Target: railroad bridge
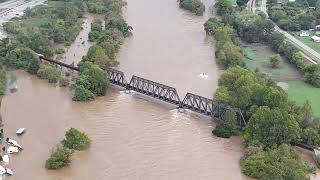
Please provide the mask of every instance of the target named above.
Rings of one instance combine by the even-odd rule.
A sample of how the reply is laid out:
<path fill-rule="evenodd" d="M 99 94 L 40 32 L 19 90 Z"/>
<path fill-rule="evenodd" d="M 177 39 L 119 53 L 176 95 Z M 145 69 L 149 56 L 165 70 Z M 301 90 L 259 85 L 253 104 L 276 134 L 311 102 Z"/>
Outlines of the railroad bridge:
<path fill-rule="evenodd" d="M 175 105 L 180 108 L 187 109 L 203 115 L 209 116 L 215 119 L 222 121 L 225 119 L 225 111 L 232 109 L 236 112 L 236 116 L 239 123 L 242 128 L 245 128 L 246 122 L 240 109 L 238 108 L 232 107 L 226 104 L 220 103 L 214 100 L 190 93 L 187 93 L 182 101 L 181 101 L 175 88 L 158 83 L 144 78 L 133 75 L 129 83 L 126 80 L 126 78 L 123 72 L 112 68 L 106 67 L 104 69 L 109 76 L 111 82 L 115 85 L 120 86 L 128 90 L 133 90 L 143 94 L 166 102 Z M 320 152 L 320 148 L 319 147 L 307 144 L 301 141 L 296 141 L 291 143 L 291 144 L 313 152 L 314 153 L 314 157 L 318 156 L 315 151 Z M 66 64 L 62 62 L 54 60 L 41 56 L 40 57 L 40 61 L 44 60 L 44 61 L 58 65 L 69 69 L 75 71 L 79 71 L 79 68 L 72 65 Z"/>
<path fill-rule="evenodd" d="M 128 83 L 125 76 L 123 72 L 112 68 L 107 67 L 103 69 L 106 71 L 110 78 L 111 83 L 115 85 L 120 86 L 128 90 L 133 90 L 140 93 L 163 101 L 177 106 L 179 108 L 187 109 L 195 112 L 201 114 L 220 120 L 224 121 L 226 111 L 233 109 L 236 113 L 237 120 L 242 128 L 247 124 L 240 109 L 238 108 L 232 107 L 226 104 L 220 103 L 214 100 L 190 93 L 187 93 L 182 101 L 178 95 L 177 91 L 175 88 L 156 82 L 140 77 L 133 75 Z M 58 65 L 69 69 L 75 71 L 79 71 L 79 68 L 59 61 L 53 60 L 39 55 L 40 61 L 44 61 Z"/>

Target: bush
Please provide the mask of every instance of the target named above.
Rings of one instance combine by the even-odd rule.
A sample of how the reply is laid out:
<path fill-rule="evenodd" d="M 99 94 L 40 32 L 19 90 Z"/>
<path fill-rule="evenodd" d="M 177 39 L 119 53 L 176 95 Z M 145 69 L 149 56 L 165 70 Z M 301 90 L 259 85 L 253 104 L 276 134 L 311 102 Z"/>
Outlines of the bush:
<path fill-rule="evenodd" d="M 55 53 L 58 54 L 64 54 L 65 52 L 66 51 L 62 48 L 59 48 L 55 50 Z"/>
<path fill-rule="evenodd" d="M 48 79 L 48 82 L 51 83 L 57 83 L 61 77 L 62 74 L 60 69 L 56 67 L 52 66 L 41 65 L 37 73 L 38 77 L 42 78 L 43 79 Z"/>
<path fill-rule="evenodd" d="M 4 69 L 0 69 L 0 96 L 4 95 L 6 90 L 6 71 Z"/>
<path fill-rule="evenodd" d="M 84 62 L 80 64 L 80 76 L 86 76 L 87 82 L 89 83 L 84 84 L 80 84 L 84 87 L 92 92 L 94 95 L 99 96 L 104 96 L 106 92 L 106 90 L 110 83 L 108 76 L 105 72 L 105 71 L 100 68 L 99 66 L 94 64 L 90 62 Z M 76 81 L 76 84 L 78 84 L 78 81 Z"/>
<path fill-rule="evenodd" d="M 268 148 L 275 147 L 284 143 L 288 144 L 293 141 L 294 141 L 299 137 L 300 129 L 299 125 L 296 119 L 285 110 L 284 109 L 276 108 L 271 109 L 265 106 L 261 106 L 263 107 L 259 107 L 251 117 L 246 127 L 244 135 L 244 140 L 247 145 L 256 146 L 261 146 L 266 149 Z"/>
<path fill-rule="evenodd" d="M 316 145 L 314 146 L 319 146 L 320 144 L 320 133 L 318 129 L 313 127 L 309 127 L 305 129 L 304 128 L 302 135 L 302 137 L 303 141 L 307 143 L 307 144 Z"/>
<path fill-rule="evenodd" d="M 69 164 L 71 161 L 70 159 L 73 152 L 73 151 L 67 148 L 58 146 L 54 149 L 53 149 L 52 153 L 47 161 L 46 160 L 45 167 L 48 169 L 56 169 L 69 165 Z"/>
<path fill-rule="evenodd" d="M 204 11 L 205 11 L 205 7 L 203 3 L 199 0 L 179 0 L 179 3 L 180 7 L 181 7 L 190 11 L 196 14 L 197 15 L 203 15 Z"/>
<path fill-rule="evenodd" d="M 217 125 L 215 129 L 211 132 L 215 135 L 219 137 L 228 138 L 229 138 L 233 135 L 234 135 L 238 132 L 240 128 L 238 125 L 238 123 L 236 118 L 236 114 L 233 110 L 229 110 L 227 111 L 225 117 L 226 115 L 224 122 L 221 123 Z"/>
<path fill-rule="evenodd" d="M 318 64 L 316 65 L 310 65 L 305 69 L 305 73 L 304 78 L 306 82 L 314 86 L 319 88 L 320 86 L 320 65 Z"/>
<path fill-rule="evenodd" d="M 62 142 L 63 146 L 68 148 L 70 149 L 79 150 L 83 150 L 88 149 L 91 143 L 91 141 L 88 136 L 84 133 L 74 128 L 70 128 L 66 133 L 65 135 L 65 139 Z"/>
<path fill-rule="evenodd" d="M 68 78 L 66 77 L 61 77 L 59 81 L 59 86 L 64 87 L 65 87 L 69 86 L 70 82 Z"/>
<path fill-rule="evenodd" d="M 76 85 L 75 89 L 75 93 L 73 98 L 71 98 L 75 101 L 88 101 L 93 100 L 95 99 L 95 95 L 92 92 L 81 85 Z"/>
<path fill-rule="evenodd" d="M 281 61 L 281 57 L 278 53 L 277 55 L 274 55 L 270 57 L 270 61 L 272 68 L 276 68 L 279 67 Z"/>
<path fill-rule="evenodd" d="M 246 157 L 241 164 L 241 167 L 244 174 L 252 177 L 264 180 L 273 179 L 304 180 L 309 179 L 308 173 L 314 173 L 316 169 L 302 162 L 297 154 L 287 145 L 282 145 L 278 147 L 278 148 L 256 154 Z"/>

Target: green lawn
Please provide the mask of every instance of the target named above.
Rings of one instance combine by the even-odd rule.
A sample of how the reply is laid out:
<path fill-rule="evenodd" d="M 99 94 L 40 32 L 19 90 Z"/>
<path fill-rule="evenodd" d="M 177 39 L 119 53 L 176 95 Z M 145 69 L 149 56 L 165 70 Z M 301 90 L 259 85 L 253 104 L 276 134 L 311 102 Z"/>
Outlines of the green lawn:
<path fill-rule="evenodd" d="M 297 80 L 301 78 L 300 74 L 299 73 L 293 66 L 289 64 L 284 60 L 281 62 L 278 68 L 272 68 L 270 62 L 270 58 L 271 56 L 276 54 L 267 46 L 259 45 L 249 45 L 245 47 L 244 46 L 243 50 L 245 57 L 245 62 L 248 68 L 254 70 L 257 68 L 266 74 L 274 80 L 279 81 L 293 80 Z"/>
<path fill-rule="evenodd" d="M 310 102 L 314 112 L 314 114 L 316 117 L 320 117 L 320 88 L 316 88 L 310 85 L 305 83 L 302 81 L 290 81 L 289 83 L 289 87 L 287 91 L 288 94 L 290 99 L 295 101 L 298 103 L 296 104 L 302 105 L 307 99 Z"/>
<path fill-rule="evenodd" d="M 303 43 L 319 53 L 320 53 L 320 43 L 313 42 L 311 38 L 312 35 L 309 36 L 311 37 L 305 37 L 295 36 L 296 38 L 303 42 Z"/>
<path fill-rule="evenodd" d="M 229 1 L 234 5 L 236 5 L 236 0 L 227 0 Z"/>

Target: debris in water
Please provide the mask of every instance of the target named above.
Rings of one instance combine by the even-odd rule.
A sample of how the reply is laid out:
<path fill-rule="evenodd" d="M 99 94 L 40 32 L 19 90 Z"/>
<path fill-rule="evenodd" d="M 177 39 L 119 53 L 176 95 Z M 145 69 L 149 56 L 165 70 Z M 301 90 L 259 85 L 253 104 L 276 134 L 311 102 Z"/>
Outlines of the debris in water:
<path fill-rule="evenodd" d="M 11 175 L 13 175 L 13 171 L 11 169 L 7 168 L 6 169 L 6 174 Z"/>
<path fill-rule="evenodd" d="M 5 163 L 9 163 L 9 156 L 8 155 L 4 155 L 2 158 Z"/>
<path fill-rule="evenodd" d="M 22 135 L 25 131 L 27 129 L 23 128 L 19 128 L 16 132 L 17 135 Z"/>
<path fill-rule="evenodd" d="M 0 175 L 2 175 L 6 173 L 6 171 L 4 167 L 0 165 Z"/>
<path fill-rule="evenodd" d="M 204 73 L 202 73 L 197 76 L 204 79 L 206 79 L 208 78 L 208 75 Z"/>
<path fill-rule="evenodd" d="M 24 150 L 23 149 L 16 141 L 9 138 L 7 138 L 6 141 L 8 144 L 16 147 L 20 149 L 20 150 Z"/>
<path fill-rule="evenodd" d="M 18 147 L 10 146 L 9 147 L 7 151 L 7 153 L 11 154 L 14 153 L 18 153 L 19 151 Z M 0 170 L 1 172 L 1 167 Z"/>

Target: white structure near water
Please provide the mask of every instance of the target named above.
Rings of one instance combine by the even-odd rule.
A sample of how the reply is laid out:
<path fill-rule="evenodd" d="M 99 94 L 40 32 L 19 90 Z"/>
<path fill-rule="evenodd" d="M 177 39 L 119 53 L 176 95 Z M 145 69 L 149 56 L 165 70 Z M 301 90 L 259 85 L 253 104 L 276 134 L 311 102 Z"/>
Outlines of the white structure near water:
<path fill-rule="evenodd" d="M 301 37 L 309 37 L 310 35 L 308 31 L 301 31 L 299 35 Z"/>
<path fill-rule="evenodd" d="M 311 39 L 315 42 L 319 43 L 320 41 L 320 37 L 318 36 L 312 36 Z"/>

